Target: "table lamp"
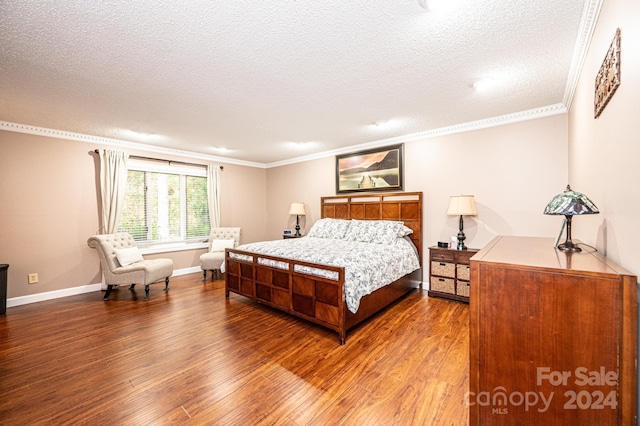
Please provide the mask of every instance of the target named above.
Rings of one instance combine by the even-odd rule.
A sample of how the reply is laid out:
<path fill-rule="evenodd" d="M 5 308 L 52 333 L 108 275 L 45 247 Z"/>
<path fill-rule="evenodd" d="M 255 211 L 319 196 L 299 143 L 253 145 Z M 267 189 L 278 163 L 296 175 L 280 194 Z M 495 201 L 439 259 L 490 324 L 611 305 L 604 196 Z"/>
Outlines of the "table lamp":
<path fill-rule="evenodd" d="M 305 216 L 305 212 L 304 203 L 294 202 L 291 205 L 289 213 L 291 215 L 296 215 L 296 225 L 295 229 L 296 231 L 294 236 L 299 237 L 301 236 L 300 229 L 299 220 L 299 216 L 301 215 Z"/>
<path fill-rule="evenodd" d="M 458 196 L 451 196 L 447 213 L 447 215 L 454 216 L 460 216 L 459 221 L 459 232 L 457 236 L 457 242 L 458 240 L 457 249 L 460 250 L 465 250 L 468 248 L 463 244 L 466 237 L 463 231 L 463 216 L 475 216 L 477 213 L 474 197 L 473 195 L 460 195 Z"/>
<path fill-rule="evenodd" d="M 560 250 L 570 252 L 578 252 L 582 249 L 577 244 L 573 243 L 571 236 L 572 215 L 593 214 L 598 214 L 599 210 L 591 200 L 583 194 L 572 190 L 568 184 L 566 190 L 562 193 L 557 195 L 549 202 L 544 211 L 544 214 L 551 215 L 565 215 L 565 221 L 561 229 L 560 234 L 566 223 L 567 231 L 566 242 L 556 246 Z"/>

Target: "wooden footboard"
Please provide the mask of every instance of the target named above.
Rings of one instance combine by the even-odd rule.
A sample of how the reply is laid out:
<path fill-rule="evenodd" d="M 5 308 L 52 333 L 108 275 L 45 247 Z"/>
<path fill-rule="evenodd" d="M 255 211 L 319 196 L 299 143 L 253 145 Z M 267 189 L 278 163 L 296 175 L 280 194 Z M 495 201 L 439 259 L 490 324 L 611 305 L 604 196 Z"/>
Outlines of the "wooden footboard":
<path fill-rule="evenodd" d="M 343 295 L 344 277 L 344 268 L 291 260 L 232 249 L 227 249 L 225 259 L 226 263 L 225 286 L 226 298 L 232 291 L 267 305 L 313 322 L 336 331 L 343 337 L 346 330 L 344 326 L 346 305 Z M 299 272 L 300 267 L 309 267 L 319 269 L 335 275 L 336 280 Z M 278 262 L 278 267 L 263 264 L 270 261 Z"/>

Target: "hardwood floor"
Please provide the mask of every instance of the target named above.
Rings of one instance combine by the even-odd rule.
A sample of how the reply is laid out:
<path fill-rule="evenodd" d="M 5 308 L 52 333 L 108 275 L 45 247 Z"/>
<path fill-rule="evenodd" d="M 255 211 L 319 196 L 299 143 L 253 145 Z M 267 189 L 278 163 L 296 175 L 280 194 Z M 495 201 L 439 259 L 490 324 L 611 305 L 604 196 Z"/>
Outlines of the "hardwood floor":
<path fill-rule="evenodd" d="M 172 278 L 168 294 L 159 283 L 151 286 L 151 299 L 145 302 L 143 287 L 131 292 L 125 286 L 111 294 L 111 301 L 103 302 L 99 292 L 10 308 L 0 319 L 0 425 L 66 424 L 121 425 L 209 424 L 222 425 L 468 425 L 468 410 L 463 401 L 468 388 L 468 305 L 430 298 L 418 290 L 348 333 L 345 346 L 339 346 L 337 334 L 234 295 L 225 300 L 223 281 L 202 281 L 201 273 Z"/>

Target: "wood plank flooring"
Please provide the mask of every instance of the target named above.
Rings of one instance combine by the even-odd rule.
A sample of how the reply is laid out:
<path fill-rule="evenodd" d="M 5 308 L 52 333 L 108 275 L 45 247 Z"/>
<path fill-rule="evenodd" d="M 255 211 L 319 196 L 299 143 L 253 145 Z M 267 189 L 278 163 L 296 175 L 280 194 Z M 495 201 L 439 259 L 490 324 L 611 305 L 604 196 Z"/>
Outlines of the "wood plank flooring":
<path fill-rule="evenodd" d="M 145 302 L 143 287 L 130 292 L 125 286 L 110 295 L 112 300 L 103 303 L 98 292 L 10 308 L 0 319 L 0 425 L 70 424 L 123 425 L 468 425 L 468 411 L 463 398 L 468 389 L 468 305 L 431 298 L 417 290 L 348 333 L 345 346 L 339 346 L 337 334 L 235 295 L 224 299 L 224 281 L 203 281 L 200 273 L 171 278 L 170 291 L 165 293 L 161 284 L 151 285 L 151 299 Z"/>

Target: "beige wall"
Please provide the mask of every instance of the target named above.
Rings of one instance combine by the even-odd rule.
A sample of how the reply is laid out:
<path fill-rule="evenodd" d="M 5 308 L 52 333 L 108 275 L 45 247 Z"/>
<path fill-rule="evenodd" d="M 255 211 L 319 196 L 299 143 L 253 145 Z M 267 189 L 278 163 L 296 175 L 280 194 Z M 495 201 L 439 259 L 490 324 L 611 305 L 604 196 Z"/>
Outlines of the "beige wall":
<path fill-rule="evenodd" d="M 0 132 L 0 144 L 2 151 L 0 158 L 0 168 L 2 175 L 0 182 L 0 260 L 8 265 L 8 298 L 95 283 L 97 274 L 97 257 L 86 245 L 87 237 L 97 232 L 98 225 L 94 162 L 89 154 L 90 146 L 51 138 L 40 137 L 8 132 Z M 39 273 L 39 284 L 27 285 L 27 273 Z"/>
<path fill-rule="evenodd" d="M 320 216 L 320 196 L 335 195 L 335 160 L 333 156 L 321 159 L 279 167 L 267 169 L 267 213 L 266 218 L 267 234 L 270 239 L 281 238 L 284 229 L 295 229 L 295 216 L 288 216 L 290 204 L 295 201 L 305 203 L 306 216 L 300 218 L 301 224 L 301 231 L 304 235 L 309 228 Z"/>
<path fill-rule="evenodd" d="M 221 226 L 238 226 L 242 228 L 240 243 L 267 240 L 265 211 L 267 210 L 267 190 L 266 169 L 233 165 L 225 165 L 221 180 Z"/>
<path fill-rule="evenodd" d="M 449 196 L 460 194 L 474 194 L 478 209 L 478 217 L 464 219 L 468 246 L 480 248 L 497 235 L 527 235 L 556 237 L 563 222 L 557 218 L 542 215 L 544 208 L 551 198 L 566 187 L 568 173 L 567 114 L 554 116 L 502 126 L 413 142 L 405 143 L 405 191 L 423 191 L 424 237 L 425 246 L 434 245 L 438 241 L 446 241 L 458 232 L 458 218 L 446 216 Z M 287 216 L 291 201 L 304 201 L 308 212 L 305 225 L 306 230 L 320 217 L 319 200 L 321 196 L 335 195 L 335 159 L 332 157 L 269 169 L 267 173 L 268 208 L 267 217 L 267 230 L 269 238 L 279 238 L 284 228 L 292 228 L 295 218 Z"/>
<path fill-rule="evenodd" d="M 606 0 L 603 5 L 583 68 L 570 111 L 569 144 L 569 172 L 572 188 L 587 195 L 600 208 L 600 214 L 576 218 L 573 222 L 573 235 L 594 246 L 600 251 L 635 274 L 640 274 L 640 253 L 638 223 L 640 208 L 640 186 L 638 176 L 638 159 L 640 155 L 640 140 L 638 136 L 640 104 L 640 14 L 640 2 L 628 0 Z M 621 85 L 598 119 L 593 119 L 594 86 L 595 78 L 615 33 L 616 28 L 621 28 Z"/>
<path fill-rule="evenodd" d="M 80 142 L 0 131 L 0 145 L 2 149 L 0 164 L 0 262 L 9 264 L 8 285 L 8 298 L 30 295 L 92 284 L 100 282 L 99 262 L 96 252 L 87 246 L 86 239 L 98 231 L 98 213 L 95 154 L 91 152 L 101 146 Z M 242 241 L 266 239 L 263 213 L 266 209 L 266 170 L 257 168 L 225 164 L 221 179 L 222 212 L 221 221 L 223 226 L 239 226 L 243 228 Z M 148 256 L 173 258 L 175 270 L 199 266 L 199 256 L 204 250 L 192 250 Z M 40 283 L 29 285 L 26 278 L 28 273 L 38 273 Z M 159 154 L 131 152 L 158 158 L 168 158 Z M 181 159 L 190 162 L 205 162 Z"/>

